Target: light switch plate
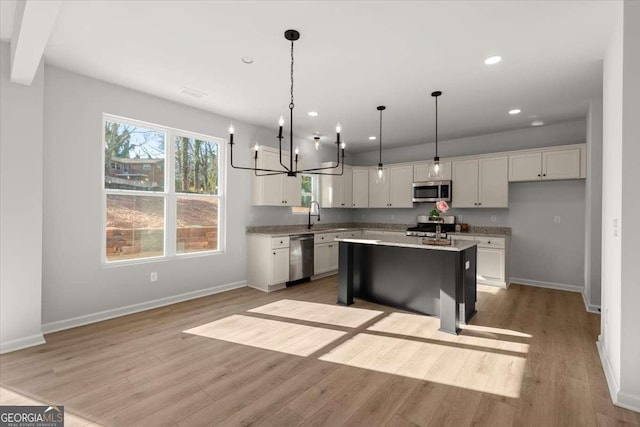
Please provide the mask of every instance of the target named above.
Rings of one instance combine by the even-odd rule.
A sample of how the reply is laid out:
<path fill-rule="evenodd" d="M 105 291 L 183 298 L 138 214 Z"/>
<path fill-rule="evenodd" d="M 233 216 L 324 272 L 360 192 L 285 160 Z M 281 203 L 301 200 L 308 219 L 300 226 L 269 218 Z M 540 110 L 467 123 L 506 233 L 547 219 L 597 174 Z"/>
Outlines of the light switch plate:
<path fill-rule="evenodd" d="M 561 217 L 559 216 L 554 216 L 554 223 L 556 224 L 560 224 L 561 222 Z"/>

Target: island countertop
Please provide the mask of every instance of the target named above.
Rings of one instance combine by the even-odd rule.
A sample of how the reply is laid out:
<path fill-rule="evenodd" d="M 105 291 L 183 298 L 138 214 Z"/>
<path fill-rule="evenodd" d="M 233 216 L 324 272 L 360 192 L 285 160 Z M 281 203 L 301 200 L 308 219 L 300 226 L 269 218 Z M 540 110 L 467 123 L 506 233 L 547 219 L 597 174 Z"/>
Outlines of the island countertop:
<path fill-rule="evenodd" d="M 425 244 L 421 243 L 423 238 L 419 237 L 385 235 L 379 234 L 381 235 L 371 235 L 363 237 L 338 238 L 334 241 L 374 245 L 389 246 L 434 250 L 460 252 L 477 245 L 475 241 L 461 240 L 452 242 L 452 244 L 447 246 L 433 245 Z"/>

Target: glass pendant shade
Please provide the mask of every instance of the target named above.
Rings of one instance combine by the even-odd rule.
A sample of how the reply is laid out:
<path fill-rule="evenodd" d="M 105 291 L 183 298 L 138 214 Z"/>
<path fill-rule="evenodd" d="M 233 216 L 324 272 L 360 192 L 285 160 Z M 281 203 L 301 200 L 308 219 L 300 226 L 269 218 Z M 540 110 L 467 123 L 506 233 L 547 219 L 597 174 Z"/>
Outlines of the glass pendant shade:
<path fill-rule="evenodd" d="M 386 180 L 385 171 L 382 164 L 379 164 L 376 173 L 374 182 L 378 184 L 380 183 L 384 183 Z"/>
<path fill-rule="evenodd" d="M 428 174 L 429 178 L 434 179 L 441 179 L 443 178 L 442 169 L 443 169 L 441 164 L 439 158 L 434 158 L 434 160 L 428 164 Z"/>

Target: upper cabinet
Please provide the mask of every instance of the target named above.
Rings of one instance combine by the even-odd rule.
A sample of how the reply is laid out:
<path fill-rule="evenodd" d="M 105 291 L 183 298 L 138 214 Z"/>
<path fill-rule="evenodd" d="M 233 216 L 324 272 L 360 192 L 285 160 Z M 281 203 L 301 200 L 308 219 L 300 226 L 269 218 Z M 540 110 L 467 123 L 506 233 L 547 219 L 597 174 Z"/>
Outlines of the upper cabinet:
<path fill-rule="evenodd" d="M 413 207 L 412 197 L 413 165 L 392 165 L 384 169 L 385 181 L 376 184 L 377 168 L 373 168 L 369 169 L 369 207 L 376 208 L 409 208 Z"/>
<path fill-rule="evenodd" d="M 508 157 L 489 157 L 474 159 L 454 161 L 452 167 L 452 207 L 459 208 L 497 208 L 508 207 Z"/>
<path fill-rule="evenodd" d="M 365 208 L 369 207 L 369 168 L 360 168 L 354 167 L 352 171 L 352 208 Z"/>
<path fill-rule="evenodd" d="M 343 175 L 321 175 L 320 178 L 321 183 L 320 187 L 321 191 L 321 206 L 324 208 L 350 208 L 353 204 L 353 171 L 351 166 L 344 165 Z M 341 166 L 335 169 L 331 173 L 339 174 L 343 167 Z M 323 163 L 322 166 L 327 166 L 336 163 Z"/>
<path fill-rule="evenodd" d="M 519 154 L 514 154 L 509 156 L 509 182 L 549 180 L 578 179 L 586 176 L 585 171 L 584 150 L 581 146 L 576 147 L 559 149 L 545 149 L 535 152 L 530 152 Z"/>
<path fill-rule="evenodd" d="M 263 172 L 258 172 L 258 177 L 254 172 L 252 176 L 252 204 L 259 206 L 297 206 L 301 204 L 301 176 L 290 177 L 285 174 L 260 176 Z M 271 148 L 262 148 L 259 152 L 257 166 L 259 168 L 275 170 L 285 170 L 280 163 L 280 158 L 279 151 Z M 290 154 L 283 152 L 282 163 L 288 164 Z M 300 160 L 298 166 L 301 167 Z M 253 165 L 253 158 L 251 162 Z"/>
<path fill-rule="evenodd" d="M 428 170 L 429 166 L 434 162 L 432 161 L 415 164 L 413 174 L 414 174 L 413 179 L 414 182 L 421 182 L 434 180 L 429 176 Z M 452 180 L 452 166 L 451 162 L 447 161 L 440 161 L 441 173 L 442 177 L 441 180 Z"/>

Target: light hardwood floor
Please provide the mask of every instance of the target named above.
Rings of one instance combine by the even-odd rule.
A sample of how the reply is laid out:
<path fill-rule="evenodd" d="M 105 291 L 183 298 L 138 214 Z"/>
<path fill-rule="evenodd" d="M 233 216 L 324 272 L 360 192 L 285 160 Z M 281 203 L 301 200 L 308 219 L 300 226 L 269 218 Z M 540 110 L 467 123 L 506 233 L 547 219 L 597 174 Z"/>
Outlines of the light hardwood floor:
<path fill-rule="evenodd" d="M 325 426 L 640 426 L 640 414 L 612 406 L 595 345 L 599 328 L 599 315 L 586 313 L 580 294 L 515 285 L 506 290 L 480 286 L 477 314 L 459 337 L 437 332 L 438 321 L 358 300 L 353 307 L 372 311 L 347 312 L 334 309 L 337 294 L 336 276 L 268 294 L 245 288 L 45 336 L 48 344 L 0 356 L 0 404 L 39 402 L 64 405 L 70 426 L 94 425 L 115 426 L 208 426 L 212 425 Z M 308 340 L 315 336 L 323 338 L 321 349 Z"/>

